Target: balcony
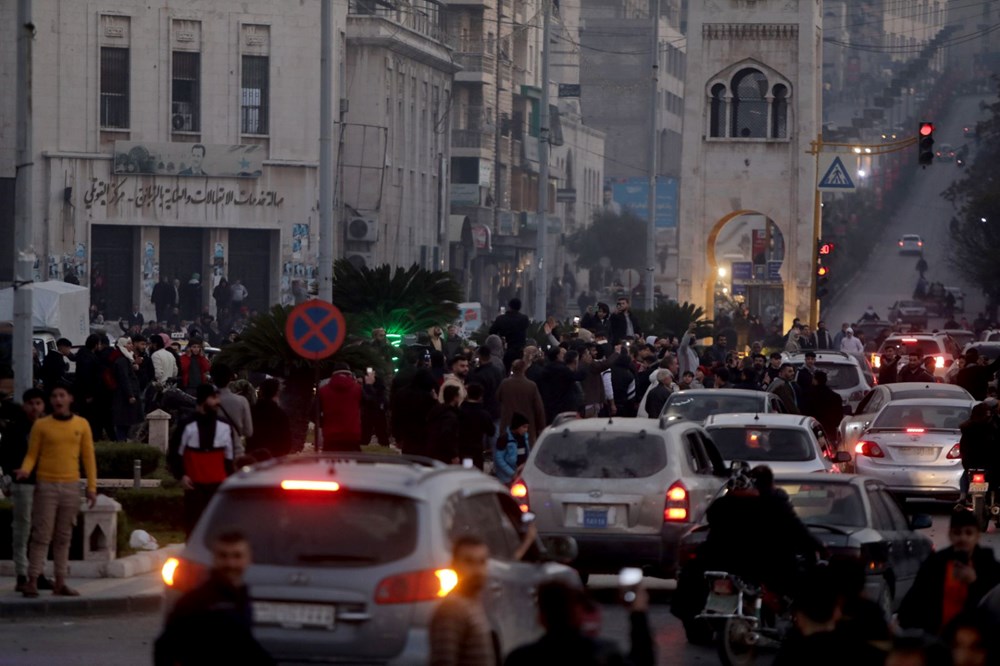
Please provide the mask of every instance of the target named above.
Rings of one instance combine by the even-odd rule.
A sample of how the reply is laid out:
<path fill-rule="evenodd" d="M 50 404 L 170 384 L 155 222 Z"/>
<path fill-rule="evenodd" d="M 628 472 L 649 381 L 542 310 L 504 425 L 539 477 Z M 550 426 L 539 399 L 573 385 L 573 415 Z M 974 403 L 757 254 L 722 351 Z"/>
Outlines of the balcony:
<path fill-rule="evenodd" d="M 453 56 L 456 63 L 462 67 L 461 71 L 457 72 L 455 78 L 457 82 L 491 83 L 495 80 L 496 68 L 496 42 L 492 39 L 482 39 L 466 37 L 449 40 L 449 44 L 454 50 Z"/>
<path fill-rule="evenodd" d="M 417 9 L 405 8 L 406 10 L 389 7 L 378 0 L 350 0 L 348 14 L 352 17 L 376 17 L 410 30 L 423 36 L 442 43 L 445 41 L 445 34 L 440 24 L 436 13 L 432 15 Z"/>
<path fill-rule="evenodd" d="M 495 140 L 493 132 L 481 129 L 452 129 L 451 144 L 452 148 L 478 149 L 485 150 L 492 150 L 494 146 Z"/>

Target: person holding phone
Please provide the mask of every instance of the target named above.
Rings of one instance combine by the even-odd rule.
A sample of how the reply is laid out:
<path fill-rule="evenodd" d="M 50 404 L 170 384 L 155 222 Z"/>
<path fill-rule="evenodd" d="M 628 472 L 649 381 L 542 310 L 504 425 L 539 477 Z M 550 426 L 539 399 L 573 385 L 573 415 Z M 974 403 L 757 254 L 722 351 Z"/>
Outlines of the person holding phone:
<path fill-rule="evenodd" d="M 1000 566 L 991 550 L 980 546 L 980 534 L 975 513 L 963 507 L 957 508 L 951 515 L 949 533 L 950 546 L 931 555 L 922 565 L 910 590 L 902 601 L 898 613 L 899 625 L 904 628 L 920 629 L 930 634 L 940 635 L 945 627 L 962 612 L 975 610 L 984 595 L 1000 583 Z"/>

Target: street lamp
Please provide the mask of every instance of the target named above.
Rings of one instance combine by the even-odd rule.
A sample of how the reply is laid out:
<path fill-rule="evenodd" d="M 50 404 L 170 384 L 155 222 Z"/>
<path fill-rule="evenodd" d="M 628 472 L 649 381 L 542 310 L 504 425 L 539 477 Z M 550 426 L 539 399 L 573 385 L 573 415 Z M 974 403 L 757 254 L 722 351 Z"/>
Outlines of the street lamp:
<path fill-rule="evenodd" d="M 725 268 L 723 267 L 719 267 L 717 271 L 718 277 L 723 280 L 726 276 L 727 272 Z"/>

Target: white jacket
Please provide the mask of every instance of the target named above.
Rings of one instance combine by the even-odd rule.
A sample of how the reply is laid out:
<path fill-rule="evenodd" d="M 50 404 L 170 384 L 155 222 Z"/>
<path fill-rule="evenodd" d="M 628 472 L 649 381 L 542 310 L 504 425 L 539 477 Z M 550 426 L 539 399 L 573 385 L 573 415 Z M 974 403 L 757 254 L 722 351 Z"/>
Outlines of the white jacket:
<path fill-rule="evenodd" d="M 845 335 L 841 343 L 840 351 L 853 354 L 864 354 L 864 349 L 863 345 L 857 337 Z"/>
<path fill-rule="evenodd" d="M 178 368 L 176 360 L 173 354 L 165 349 L 160 349 L 152 354 L 151 358 L 154 370 L 154 377 L 155 381 L 162 384 L 168 379 L 178 377 Z"/>

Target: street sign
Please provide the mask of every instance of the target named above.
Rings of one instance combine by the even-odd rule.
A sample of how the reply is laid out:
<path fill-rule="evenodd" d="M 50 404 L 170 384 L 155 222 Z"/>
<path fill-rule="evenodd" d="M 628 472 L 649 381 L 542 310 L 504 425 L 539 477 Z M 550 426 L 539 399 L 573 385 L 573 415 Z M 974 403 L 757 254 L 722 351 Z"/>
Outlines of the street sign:
<path fill-rule="evenodd" d="M 579 98 L 581 95 L 581 88 L 580 84 L 570 84 L 560 83 L 558 86 L 558 98 L 572 98 L 574 97 Z"/>
<path fill-rule="evenodd" d="M 292 309 L 286 322 L 285 333 L 289 345 L 296 354 L 308 360 L 317 361 L 328 357 L 337 352 L 344 342 L 347 330 L 344 316 L 336 306 L 322 300 L 309 300 Z"/>
<path fill-rule="evenodd" d="M 753 267 L 752 262 L 746 261 L 748 262 L 731 262 L 731 276 L 733 281 L 744 281 L 753 279 Z"/>
<path fill-rule="evenodd" d="M 836 154 L 828 154 L 820 153 L 818 157 L 819 163 L 818 173 L 822 174 L 816 187 L 822 191 L 854 191 L 856 186 L 841 158 Z"/>

